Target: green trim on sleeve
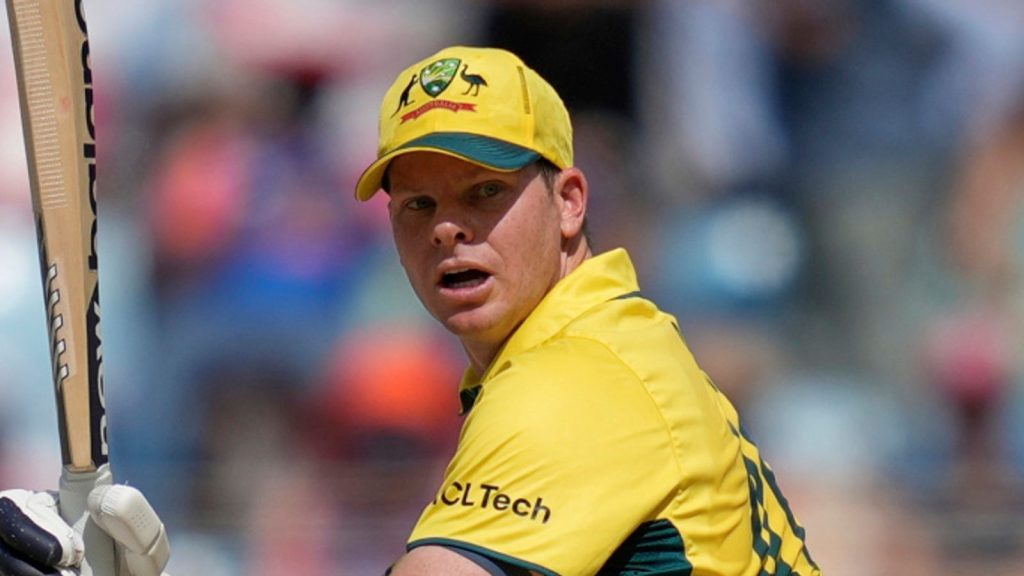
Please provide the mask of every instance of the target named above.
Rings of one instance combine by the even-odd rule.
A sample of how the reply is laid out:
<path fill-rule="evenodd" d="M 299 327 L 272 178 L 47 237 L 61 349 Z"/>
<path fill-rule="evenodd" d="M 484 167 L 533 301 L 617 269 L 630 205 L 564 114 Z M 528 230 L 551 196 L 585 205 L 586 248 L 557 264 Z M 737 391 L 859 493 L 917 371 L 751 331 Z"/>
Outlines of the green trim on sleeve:
<path fill-rule="evenodd" d="M 549 569 L 479 546 L 458 540 L 446 538 L 426 538 L 407 543 L 406 548 L 408 552 L 415 548 L 432 545 L 457 548 L 468 550 L 498 561 L 538 573 L 544 576 L 559 576 L 559 574 Z"/>

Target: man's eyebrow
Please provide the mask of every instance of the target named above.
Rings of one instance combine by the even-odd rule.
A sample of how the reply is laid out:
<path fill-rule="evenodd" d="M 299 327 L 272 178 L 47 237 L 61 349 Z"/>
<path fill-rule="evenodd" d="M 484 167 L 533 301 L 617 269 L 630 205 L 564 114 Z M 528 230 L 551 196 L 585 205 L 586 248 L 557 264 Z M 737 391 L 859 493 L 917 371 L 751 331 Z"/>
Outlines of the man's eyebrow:
<path fill-rule="evenodd" d="M 399 187 L 392 187 L 387 192 L 391 197 L 402 196 L 413 196 L 423 194 L 415 189 L 398 186 Z"/>

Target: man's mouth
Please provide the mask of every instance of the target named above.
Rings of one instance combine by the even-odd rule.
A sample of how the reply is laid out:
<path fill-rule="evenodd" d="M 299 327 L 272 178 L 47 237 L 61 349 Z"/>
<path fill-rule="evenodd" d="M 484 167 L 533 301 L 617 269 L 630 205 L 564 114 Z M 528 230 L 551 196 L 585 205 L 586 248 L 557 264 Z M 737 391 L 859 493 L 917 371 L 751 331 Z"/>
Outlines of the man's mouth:
<path fill-rule="evenodd" d="M 442 287 L 452 289 L 463 289 L 477 286 L 485 282 L 491 275 L 481 270 L 473 269 L 467 269 L 454 271 L 443 274 L 440 283 Z"/>

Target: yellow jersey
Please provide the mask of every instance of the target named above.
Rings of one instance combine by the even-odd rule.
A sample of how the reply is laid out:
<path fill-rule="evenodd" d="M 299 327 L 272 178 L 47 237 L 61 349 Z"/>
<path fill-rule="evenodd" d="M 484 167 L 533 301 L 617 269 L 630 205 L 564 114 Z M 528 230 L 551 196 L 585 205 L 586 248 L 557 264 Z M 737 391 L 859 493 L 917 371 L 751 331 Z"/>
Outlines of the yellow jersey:
<path fill-rule="evenodd" d="M 626 251 L 619 249 L 591 258 L 559 282 L 517 330 L 483 376 L 467 370 L 460 390 L 466 415 L 458 446 L 437 495 L 425 509 L 407 546 L 441 545 L 481 555 L 521 573 L 530 571 L 545 575 L 820 575 L 805 546 L 804 533 L 754 444 L 743 433 L 736 410 L 698 366 L 680 334 L 674 318 L 640 295 L 634 269 Z"/>

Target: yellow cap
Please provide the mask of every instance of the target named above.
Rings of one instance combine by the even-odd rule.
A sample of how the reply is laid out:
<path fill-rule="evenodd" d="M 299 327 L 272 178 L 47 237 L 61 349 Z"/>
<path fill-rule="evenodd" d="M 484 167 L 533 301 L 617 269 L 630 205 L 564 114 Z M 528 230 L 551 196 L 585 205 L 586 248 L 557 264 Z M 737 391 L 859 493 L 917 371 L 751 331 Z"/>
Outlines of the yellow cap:
<path fill-rule="evenodd" d="M 568 113 L 560 97 L 548 83 L 513 54 L 502 49 L 457 46 L 447 48 L 411 66 L 400 74 L 383 99 L 380 112 L 377 158 L 361 175 L 356 188 L 356 198 L 366 201 L 381 188 L 382 179 L 391 160 L 402 154 L 415 151 L 433 151 L 456 157 L 499 171 L 515 171 L 542 157 L 563 169 L 573 166 L 572 129 Z"/>

